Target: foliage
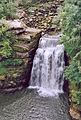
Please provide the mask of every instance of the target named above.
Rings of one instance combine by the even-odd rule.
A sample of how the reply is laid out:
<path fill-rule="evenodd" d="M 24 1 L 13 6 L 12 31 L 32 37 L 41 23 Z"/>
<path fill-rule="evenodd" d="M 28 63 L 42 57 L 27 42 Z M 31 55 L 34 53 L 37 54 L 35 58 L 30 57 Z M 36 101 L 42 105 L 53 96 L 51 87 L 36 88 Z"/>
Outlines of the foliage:
<path fill-rule="evenodd" d="M 12 19 L 17 16 L 15 14 L 16 10 L 16 7 L 15 0 L 0 0 L 0 19 L 4 18 L 7 19 Z"/>
<path fill-rule="evenodd" d="M 7 66 L 17 66 L 22 64 L 23 63 L 21 59 L 8 59 L 6 60 L 2 62 L 1 61 L 2 65 Z"/>
<path fill-rule="evenodd" d="M 7 28 L 4 24 L 0 26 L 0 56 L 2 57 L 6 57 L 6 58 L 11 56 L 13 54 L 13 50 L 12 46 L 14 39 L 13 35 L 8 31 L 7 32 Z"/>
<path fill-rule="evenodd" d="M 81 43 L 80 38 L 81 40 L 80 30 L 81 32 L 80 22 L 81 24 L 81 14 L 80 16 L 81 8 L 79 6 L 68 2 L 66 2 L 67 0 L 65 1 L 65 5 L 61 14 L 61 23 L 60 21 L 61 25 L 61 26 L 63 34 L 62 40 L 68 53 L 71 57 L 74 57 L 76 54 L 77 53 L 81 50 L 81 46 L 79 46 Z"/>
<path fill-rule="evenodd" d="M 68 55 L 70 58 L 70 65 L 66 68 L 65 73 L 66 78 L 70 80 L 71 84 L 75 83 L 75 84 L 77 88 L 77 90 L 75 90 L 75 88 L 72 89 L 76 92 L 71 92 L 73 102 L 74 101 L 76 101 L 76 104 L 80 104 L 81 106 L 81 99 L 80 101 L 81 97 L 81 0 L 65 0 L 63 8 L 60 15 L 60 25 L 62 29 L 63 36 L 62 37 L 62 41 L 61 41 L 65 46 L 65 50 L 67 51 Z"/>
<path fill-rule="evenodd" d="M 38 0 L 33 0 L 35 1 L 31 0 L 22 0 L 22 4 L 24 8 L 29 9 L 27 8 L 34 7 L 35 5 L 35 8 L 37 3 L 39 3 Z"/>
<path fill-rule="evenodd" d="M 37 5 L 43 3 L 45 5 L 44 3 L 50 2 L 54 0 L 22 0 L 22 5 L 27 9 L 31 7 L 34 7 L 39 6 Z"/>
<path fill-rule="evenodd" d="M 0 63 L 0 75 L 3 75 L 7 73 L 7 69 L 3 66 L 4 65 Z"/>
<path fill-rule="evenodd" d="M 81 81 L 81 73 L 79 69 L 79 63 L 75 60 L 73 60 L 67 68 L 65 72 L 65 77 L 69 78 L 68 79 L 73 81 L 77 83 L 78 85 Z"/>
<path fill-rule="evenodd" d="M 0 62 L 0 75 L 3 75 L 8 73 L 7 68 L 11 66 L 13 67 L 14 66 L 19 66 L 23 64 L 23 61 L 21 59 L 17 59 L 10 58 L 6 59 L 5 60 Z"/>
<path fill-rule="evenodd" d="M 7 30 L 7 26 L 2 23 L 1 22 L 2 20 L 0 22 L 0 60 L 3 58 L 8 58 L 12 56 L 13 54 L 13 50 L 12 45 L 14 41 L 14 39 L 13 34 L 8 31 Z M 10 19 L 14 19 L 16 17 L 15 13 L 16 11 L 16 7 L 15 0 L 0 0 L 0 19 Z M 2 62 L 0 62 L 0 75 L 5 74 L 6 74 L 7 70 L 6 68 Z"/>
<path fill-rule="evenodd" d="M 78 105 L 81 105 L 81 89 L 80 91 L 76 90 L 78 91 L 72 90 L 71 93 L 72 102 Z"/>

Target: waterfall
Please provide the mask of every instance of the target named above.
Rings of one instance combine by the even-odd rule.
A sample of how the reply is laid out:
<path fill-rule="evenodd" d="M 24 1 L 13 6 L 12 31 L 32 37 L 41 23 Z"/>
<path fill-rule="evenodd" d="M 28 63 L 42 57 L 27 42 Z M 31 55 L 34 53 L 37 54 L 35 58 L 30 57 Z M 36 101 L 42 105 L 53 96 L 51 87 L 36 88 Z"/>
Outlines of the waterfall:
<path fill-rule="evenodd" d="M 36 88 L 38 88 L 38 91 L 41 96 L 43 94 L 48 95 L 55 95 L 59 93 L 63 92 L 63 81 L 64 77 L 63 79 L 64 63 L 64 48 L 63 44 L 59 44 L 60 35 L 52 36 L 48 35 L 44 35 L 44 36 L 40 38 L 39 45 L 34 58 L 32 70 L 31 74 L 30 85 L 30 89 L 31 87 Z"/>

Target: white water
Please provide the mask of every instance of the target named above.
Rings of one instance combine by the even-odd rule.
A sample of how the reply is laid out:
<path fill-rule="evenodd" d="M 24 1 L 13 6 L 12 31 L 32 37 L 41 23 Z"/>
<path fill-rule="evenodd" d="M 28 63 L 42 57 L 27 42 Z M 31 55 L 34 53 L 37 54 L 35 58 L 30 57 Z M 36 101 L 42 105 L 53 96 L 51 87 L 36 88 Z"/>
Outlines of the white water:
<path fill-rule="evenodd" d="M 30 88 L 38 88 L 38 91 L 40 95 L 48 95 L 52 96 L 54 95 L 58 95 L 58 93 L 62 93 L 63 91 L 63 83 L 64 77 L 63 79 L 64 63 L 64 46 L 59 44 L 58 43 L 58 42 L 60 38 L 60 36 L 59 35 L 53 36 L 46 35 L 44 36 L 40 39 L 39 46 L 36 52 L 36 54 L 34 58 L 32 71 L 31 74 L 30 84 Z"/>

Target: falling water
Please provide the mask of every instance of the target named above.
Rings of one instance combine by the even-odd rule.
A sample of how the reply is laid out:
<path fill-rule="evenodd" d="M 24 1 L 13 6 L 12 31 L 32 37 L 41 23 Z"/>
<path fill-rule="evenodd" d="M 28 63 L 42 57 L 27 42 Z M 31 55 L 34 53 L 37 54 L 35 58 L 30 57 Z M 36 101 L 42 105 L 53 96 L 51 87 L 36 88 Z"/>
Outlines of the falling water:
<path fill-rule="evenodd" d="M 64 46 L 62 44 L 58 44 L 59 38 L 60 40 L 60 35 L 53 36 L 45 35 L 40 39 L 39 44 L 39 46 L 36 52 L 36 54 L 34 58 L 32 72 L 31 71 L 30 87 L 37 88 L 38 88 L 38 91 L 40 95 L 55 95 L 59 93 L 63 92 L 63 79 L 64 63 Z"/>

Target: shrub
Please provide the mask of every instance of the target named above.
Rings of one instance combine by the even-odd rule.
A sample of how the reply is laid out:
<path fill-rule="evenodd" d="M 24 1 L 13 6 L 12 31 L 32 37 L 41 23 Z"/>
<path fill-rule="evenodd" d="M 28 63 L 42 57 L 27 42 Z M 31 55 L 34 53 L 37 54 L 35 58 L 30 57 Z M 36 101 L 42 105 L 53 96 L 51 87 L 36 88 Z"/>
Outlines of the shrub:
<path fill-rule="evenodd" d="M 12 19 L 16 17 L 15 13 L 16 11 L 16 5 L 14 1 L 15 0 L 0 0 L 0 20 L 1 18 Z"/>
<path fill-rule="evenodd" d="M 70 58 L 70 64 L 65 70 L 65 77 L 70 80 L 71 84 L 72 87 L 73 83 L 74 83 L 77 89 L 73 88 L 72 89 L 71 94 L 73 102 L 76 101 L 75 103 L 81 105 L 81 0 L 65 0 L 64 5 L 61 12 L 60 17 L 60 24 L 62 31 L 63 35 L 62 37 L 62 41 L 61 41 L 65 46 L 65 50 L 67 51 L 68 55 Z M 73 91 L 75 92 L 72 92 Z"/>
<path fill-rule="evenodd" d="M 11 58 L 13 59 L 7 59 L 1 62 L 3 66 L 7 67 L 8 66 L 19 66 L 23 64 L 23 61 L 20 59 L 15 59 Z"/>
<path fill-rule="evenodd" d="M 80 39 L 81 39 L 80 31 L 81 31 L 80 23 L 81 21 L 81 14 L 80 16 L 81 8 L 79 6 L 72 3 L 67 2 L 67 0 L 65 2 L 65 4 L 63 10 L 61 14 L 61 22 L 60 22 L 63 34 L 62 41 L 64 43 L 65 47 L 66 50 L 71 57 L 73 57 L 81 50 L 81 46 L 79 46 L 81 43 Z"/>
<path fill-rule="evenodd" d="M 14 39 L 13 34 L 8 31 L 7 32 L 7 27 L 5 25 L 1 25 L 0 28 L 0 56 L 3 57 L 8 58 L 6 57 L 11 57 L 13 53 L 13 49 L 12 46 Z"/>

